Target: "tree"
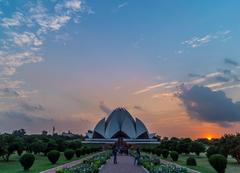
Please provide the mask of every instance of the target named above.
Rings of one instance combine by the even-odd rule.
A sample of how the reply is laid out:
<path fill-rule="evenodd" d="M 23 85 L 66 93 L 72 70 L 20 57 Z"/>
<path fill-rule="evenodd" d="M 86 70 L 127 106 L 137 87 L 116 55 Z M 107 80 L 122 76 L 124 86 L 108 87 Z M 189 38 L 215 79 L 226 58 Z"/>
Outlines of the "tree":
<path fill-rule="evenodd" d="M 25 129 L 21 129 L 17 130 L 14 130 L 12 134 L 15 136 L 22 137 L 26 134 L 26 133 Z"/>
<path fill-rule="evenodd" d="M 46 144 L 39 140 L 35 141 L 37 142 L 33 142 L 30 146 L 30 149 L 34 154 L 38 154 L 45 151 L 47 147 L 47 144 Z"/>
<path fill-rule="evenodd" d="M 190 138 L 186 138 L 184 139 L 183 139 L 178 143 L 177 148 L 178 153 L 182 154 L 181 153 L 189 154 L 190 152 L 190 148 L 192 140 Z"/>
<path fill-rule="evenodd" d="M 200 142 L 197 142 L 195 141 L 191 143 L 190 151 L 193 152 L 194 152 L 198 157 L 200 153 L 205 152 L 205 145 Z"/>

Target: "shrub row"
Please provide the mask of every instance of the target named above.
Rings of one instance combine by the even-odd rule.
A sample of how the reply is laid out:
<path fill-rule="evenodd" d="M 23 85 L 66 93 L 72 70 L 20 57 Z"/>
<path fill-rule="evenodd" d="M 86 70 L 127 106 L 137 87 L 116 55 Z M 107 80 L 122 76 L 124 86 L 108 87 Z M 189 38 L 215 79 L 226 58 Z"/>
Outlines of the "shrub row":
<path fill-rule="evenodd" d="M 74 156 L 75 153 L 76 155 L 76 157 L 80 157 L 82 155 L 89 154 L 95 152 L 100 151 L 101 148 L 97 147 L 91 148 L 85 147 L 80 148 L 75 150 L 71 149 L 68 149 L 64 151 L 64 155 L 67 160 L 71 160 Z M 25 153 L 27 154 L 22 155 L 19 161 L 22 166 L 25 169 L 23 170 L 27 170 L 31 168 L 35 160 L 35 156 L 34 155 L 30 153 Z M 48 160 L 53 164 L 56 164 L 60 157 L 60 152 L 56 150 L 52 150 L 48 152 L 47 155 Z"/>

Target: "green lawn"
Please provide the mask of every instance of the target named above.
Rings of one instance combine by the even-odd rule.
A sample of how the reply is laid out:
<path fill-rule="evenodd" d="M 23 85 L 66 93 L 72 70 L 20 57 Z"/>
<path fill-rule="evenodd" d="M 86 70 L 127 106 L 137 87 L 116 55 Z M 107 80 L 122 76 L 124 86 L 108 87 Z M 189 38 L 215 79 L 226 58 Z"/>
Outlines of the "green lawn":
<path fill-rule="evenodd" d="M 35 156 L 35 160 L 34 164 L 30 169 L 30 170 L 26 172 L 31 173 L 38 173 L 41 171 L 45 170 L 49 168 L 55 167 L 62 164 L 69 162 L 64 157 L 62 152 L 61 155 L 61 156 L 58 161 L 57 164 L 53 165 L 49 162 L 47 157 L 42 155 L 37 155 Z M 10 158 L 9 162 L 3 161 L 1 158 L 0 163 L 0 172 L 3 173 L 25 173 L 25 172 L 21 166 L 18 160 L 19 160 L 19 156 L 15 155 L 10 156 Z M 79 158 L 74 157 L 71 161 L 79 159 Z"/>
<path fill-rule="evenodd" d="M 197 162 L 197 166 L 187 166 L 186 164 L 186 160 L 190 155 L 184 155 L 184 154 L 180 156 L 179 159 L 176 163 L 178 163 L 180 165 L 191 168 L 191 169 L 199 171 L 203 173 L 216 173 L 216 172 L 211 166 L 208 161 L 207 157 L 203 154 L 198 157 L 194 155 L 191 156 L 194 156 L 195 157 Z M 228 163 L 226 171 L 226 173 L 240 173 L 240 165 L 237 164 L 236 160 L 230 157 L 228 159 Z M 170 157 L 167 157 L 169 158 L 165 160 L 171 161 Z"/>

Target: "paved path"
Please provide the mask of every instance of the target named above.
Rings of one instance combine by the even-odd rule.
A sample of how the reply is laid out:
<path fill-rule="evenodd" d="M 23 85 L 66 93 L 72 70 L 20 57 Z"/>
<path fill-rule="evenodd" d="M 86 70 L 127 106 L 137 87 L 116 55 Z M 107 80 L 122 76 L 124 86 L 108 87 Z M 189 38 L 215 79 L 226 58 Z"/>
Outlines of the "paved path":
<path fill-rule="evenodd" d="M 107 162 L 100 171 L 99 173 L 146 173 L 142 167 L 140 166 L 135 166 L 133 165 L 134 161 L 133 157 L 127 156 L 118 156 L 117 158 L 118 160 L 118 164 L 113 164 L 113 158 L 109 159 Z"/>
<path fill-rule="evenodd" d="M 78 160 L 73 161 L 59 166 L 53 168 L 40 172 L 41 173 L 55 173 L 57 169 L 58 170 L 64 168 L 68 168 L 72 167 L 81 163 L 85 160 L 94 156 L 95 155 L 99 154 L 99 152 L 97 153 L 91 154 L 85 157 Z"/>

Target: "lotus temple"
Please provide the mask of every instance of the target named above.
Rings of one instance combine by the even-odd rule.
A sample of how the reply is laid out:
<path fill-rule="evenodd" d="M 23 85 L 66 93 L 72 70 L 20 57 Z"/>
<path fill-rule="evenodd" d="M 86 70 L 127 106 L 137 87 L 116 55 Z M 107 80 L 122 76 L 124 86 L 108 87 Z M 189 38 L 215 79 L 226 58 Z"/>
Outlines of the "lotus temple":
<path fill-rule="evenodd" d="M 159 143 L 155 136 L 155 134 L 151 134 L 141 120 L 137 118 L 134 119 L 133 117 L 126 109 L 122 108 L 118 108 L 113 111 L 113 112 L 109 114 L 107 118 L 104 118 L 99 121 L 96 125 L 94 129 L 86 134 L 85 143 L 90 143 L 109 144 L 114 143 L 118 140 L 121 139 L 126 142 L 130 144 L 155 144 Z"/>

